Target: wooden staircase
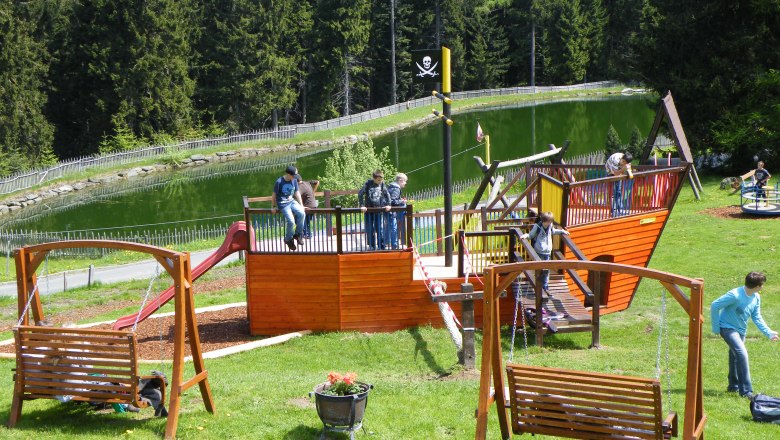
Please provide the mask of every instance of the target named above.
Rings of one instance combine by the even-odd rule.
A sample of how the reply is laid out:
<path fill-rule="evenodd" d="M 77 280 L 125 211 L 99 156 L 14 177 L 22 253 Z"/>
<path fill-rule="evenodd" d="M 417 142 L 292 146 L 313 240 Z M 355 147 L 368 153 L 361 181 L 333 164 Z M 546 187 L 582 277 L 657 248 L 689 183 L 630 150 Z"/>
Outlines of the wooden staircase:
<path fill-rule="evenodd" d="M 589 332 L 593 330 L 592 312 L 590 308 L 586 308 L 578 298 L 571 294 L 567 283 L 562 274 L 550 273 L 549 288 L 552 298 L 542 297 L 541 307 L 547 311 L 547 316 L 555 317 L 561 315 L 552 321 L 559 333 L 582 332 Z M 536 307 L 536 296 L 532 285 L 527 279 L 521 278 L 520 289 L 522 296 L 522 302 L 525 307 Z"/>

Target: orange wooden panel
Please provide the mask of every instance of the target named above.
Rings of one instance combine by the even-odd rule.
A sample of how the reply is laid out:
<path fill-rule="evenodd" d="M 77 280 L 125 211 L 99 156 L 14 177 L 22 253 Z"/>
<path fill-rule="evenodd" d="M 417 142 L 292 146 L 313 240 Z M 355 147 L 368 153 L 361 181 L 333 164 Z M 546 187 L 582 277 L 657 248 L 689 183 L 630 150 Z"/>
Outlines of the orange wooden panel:
<path fill-rule="evenodd" d="M 647 267 L 658 240 L 668 219 L 668 211 L 657 211 L 652 213 L 636 216 L 625 217 L 589 225 L 570 227 L 571 237 L 588 259 L 594 260 L 601 256 L 612 256 L 615 263 L 626 264 L 643 267 Z M 625 310 L 630 304 L 637 287 L 639 278 L 627 275 L 616 275 L 611 278 L 609 298 L 606 308 L 601 309 L 602 314 Z M 567 275 L 567 280 L 572 293 L 578 296 L 579 291 Z M 579 272 L 580 277 L 587 281 L 587 273 Z M 574 258 L 573 254 L 567 249 L 566 258 Z"/>

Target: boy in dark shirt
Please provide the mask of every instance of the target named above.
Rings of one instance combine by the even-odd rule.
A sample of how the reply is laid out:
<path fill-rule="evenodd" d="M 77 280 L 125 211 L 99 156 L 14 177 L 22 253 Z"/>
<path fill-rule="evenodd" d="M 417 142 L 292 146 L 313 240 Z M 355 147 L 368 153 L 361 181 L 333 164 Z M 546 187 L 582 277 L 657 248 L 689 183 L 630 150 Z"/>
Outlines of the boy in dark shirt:
<path fill-rule="evenodd" d="M 384 214 L 375 210 L 372 212 L 367 212 L 367 208 L 382 208 L 386 211 L 390 211 L 390 196 L 384 181 L 383 170 L 378 169 L 373 171 L 372 178 L 366 181 L 358 193 L 358 200 L 360 208 L 365 214 L 365 229 L 368 245 L 371 250 L 381 249 L 385 248 L 383 229 L 383 222 Z"/>
<path fill-rule="evenodd" d="M 771 175 L 764 167 L 765 165 L 763 161 L 759 161 L 757 164 L 757 168 L 754 173 L 756 194 L 756 200 L 757 202 L 762 199 L 767 203 L 767 196 L 766 192 L 764 188 L 766 186 L 769 179 Z"/>

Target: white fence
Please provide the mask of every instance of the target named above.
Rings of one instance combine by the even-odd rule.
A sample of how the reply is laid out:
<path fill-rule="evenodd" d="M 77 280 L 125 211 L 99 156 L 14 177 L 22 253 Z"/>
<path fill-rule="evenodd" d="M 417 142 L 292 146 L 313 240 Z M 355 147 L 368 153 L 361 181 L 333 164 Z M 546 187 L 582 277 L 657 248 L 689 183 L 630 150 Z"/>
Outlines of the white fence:
<path fill-rule="evenodd" d="M 0 181 L 0 194 L 7 194 L 26 189 L 45 182 L 60 178 L 67 174 L 83 171 L 88 168 L 107 168 L 112 166 L 136 163 L 147 158 L 184 151 L 201 149 L 219 145 L 226 145 L 268 139 L 291 139 L 298 133 L 313 132 L 337 128 L 375 119 L 423 106 L 431 106 L 440 101 L 436 98 L 430 96 L 381 108 L 320 122 L 287 126 L 276 129 L 261 130 L 221 137 L 184 141 L 176 144 L 159 146 L 151 146 L 129 151 L 110 154 L 81 157 L 62 162 L 53 167 L 17 173 Z M 451 96 L 454 100 L 489 96 L 542 93 L 561 91 L 570 91 L 614 87 L 620 83 L 614 81 L 597 82 L 565 86 L 516 87 L 473 91 L 455 92 Z"/>

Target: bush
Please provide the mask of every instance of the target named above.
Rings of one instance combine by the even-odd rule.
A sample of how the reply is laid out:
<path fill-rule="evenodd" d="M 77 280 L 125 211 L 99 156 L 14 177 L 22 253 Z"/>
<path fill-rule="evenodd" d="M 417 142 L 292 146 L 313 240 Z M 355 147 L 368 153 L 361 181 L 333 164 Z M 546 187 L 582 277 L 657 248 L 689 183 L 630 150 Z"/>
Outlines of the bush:
<path fill-rule="evenodd" d="M 335 190 L 359 190 L 366 181 L 371 178 L 372 172 L 376 169 L 381 169 L 384 173 L 387 180 L 392 179 L 396 171 L 389 159 L 389 147 L 385 147 L 378 153 L 374 150 L 373 142 L 370 139 L 363 141 L 334 150 L 332 155 L 325 162 L 325 176 L 318 176 L 324 189 Z M 332 204 L 336 206 L 357 207 L 357 195 L 333 197 Z"/>

